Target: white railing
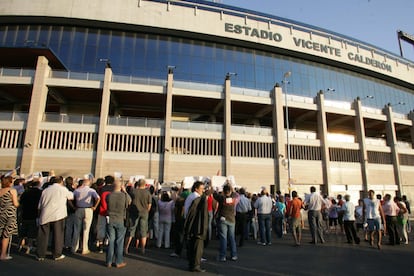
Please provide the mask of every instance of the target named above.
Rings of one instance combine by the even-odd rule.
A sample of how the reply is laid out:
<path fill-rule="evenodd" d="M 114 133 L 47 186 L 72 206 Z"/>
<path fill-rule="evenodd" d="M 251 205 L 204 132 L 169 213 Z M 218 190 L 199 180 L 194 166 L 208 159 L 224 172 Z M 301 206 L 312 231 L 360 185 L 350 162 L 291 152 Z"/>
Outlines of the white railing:
<path fill-rule="evenodd" d="M 412 149 L 412 143 L 408 142 L 401 141 L 397 141 L 397 147 L 401 148 Z"/>
<path fill-rule="evenodd" d="M 22 112 L 0 112 L 0 121 L 27 121 L 28 115 L 28 113 Z"/>
<path fill-rule="evenodd" d="M 317 138 L 317 133 L 315 132 L 309 131 L 293 130 L 289 130 L 289 138 L 304 139 L 312 140 L 316 140 Z M 284 137 L 286 137 L 286 128 L 284 131 Z"/>
<path fill-rule="evenodd" d="M 386 140 L 381 138 L 376 138 L 367 137 L 365 138 L 365 142 L 367 145 L 382 146 L 387 146 Z"/>
<path fill-rule="evenodd" d="M 66 123 L 83 124 L 98 124 L 100 119 L 99 116 L 80 114 L 65 114 L 49 113 L 45 113 L 43 116 L 43 121 L 46 122 Z"/>
<path fill-rule="evenodd" d="M 138 84 L 150 85 L 165 86 L 167 82 L 168 81 L 160 79 L 144 78 L 122 75 L 113 75 L 112 78 L 112 82 L 119 83 Z"/>
<path fill-rule="evenodd" d="M 121 126 L 139 127 L 160 128 L 164 127 L 164 120 L 158 119 L 131 117 L 112 116 L 110 116 L 112 117 L 108 117 L 108 125 Z"/>
<path fill-rule="evenodd" d="M 90 72 L 85 73 L 81 72 L 63 71 L 56 70 L 52 70 L 50 73 L 50 78 L 70 79 L 83 80 L 102 81 L 104 80 L 104 74 L 88 73 Z"/>
<path fill-rule="evenodd" d="M 200 122 L 188 122 L 172 121 L 171 124 L 171 128 L 176 129 L 192 130 L 199 131 L 220 132 L 224 131 L 223 130 L 223 125 L 218 123 Z"/>
<path fill-rule="evenodd" d="M 266 97 L 271 97 L 272 93 L 269 91 L 258 90 L 245 88 L 237 87 L 231 87 L 231 93 L 243 95 L 247 96 Z"/>
<path fill-rule="evenodd" d="M 348 102 L 339 101 L 325 100 L 324 102 L 325 106 L 328 106 L 342 109 L 351 110 L 352 108 L 352 104 Z"/>
<path fill-rule="evenodd" d="M 301 96 L 295 95 L 289 95 L 289 93 L 286 97 L 288 101 L 303 103 L 314 104 L 314 98 Z M 284 97 L 285 97 L 284 93 L 283 96 Z"/>
<path fill-rule="evenodd" d="M 361 109 L 361 111 L 368 113 L 379 115 L 382 115 L 383 113 L 381 109 L 370 107 L 362 106 Z"/>
<path fill-rule="evenodd" d="M 17 68 L 19 69 L 13 68 L 2 68 L 4 67 L 0 68 L 0 76 L 20 77 L 33 77 L 35 74 L 35 70 L 29 69 Z"/>
<path fill-rule="evenodd" d="M 246 126 L 236 125 L 232 125 L 231 127 L 231 131 L 234 133 L 244 134 L 253 135 L 268 136 L 272 135 L 273 131 L 272 128 L 268 127 L 264 127 Z"/>
<path fill-rule="evenodd" d="M 193 90 L 209 91 L 214 92 L 218 92 L 220 93 L 224 91 L 224 87 L 221 85 L 217 85 L 202 83 L 190 82 L 178 81 L 174 81 L 173 85 L 175 88 L 179 88 Z"/>

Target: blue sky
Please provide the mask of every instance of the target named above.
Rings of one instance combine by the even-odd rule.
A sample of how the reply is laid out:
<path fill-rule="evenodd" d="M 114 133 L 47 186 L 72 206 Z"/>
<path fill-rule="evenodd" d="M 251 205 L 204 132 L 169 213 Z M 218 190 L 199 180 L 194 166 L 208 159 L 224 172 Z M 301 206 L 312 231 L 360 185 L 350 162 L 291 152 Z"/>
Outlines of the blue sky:
<path fill-rule="evenodd" d="M 221 3 L 262 12 L 305 23 L 336 32 L 365 42 L 399 55 L 400 55 L 396 30 L 401 30 L 414 36 L 414 0 L 304 0 L 221 0 Z M 414 47 L 405 42 L 402 42 L 404 57 L 414 62 Z"/>

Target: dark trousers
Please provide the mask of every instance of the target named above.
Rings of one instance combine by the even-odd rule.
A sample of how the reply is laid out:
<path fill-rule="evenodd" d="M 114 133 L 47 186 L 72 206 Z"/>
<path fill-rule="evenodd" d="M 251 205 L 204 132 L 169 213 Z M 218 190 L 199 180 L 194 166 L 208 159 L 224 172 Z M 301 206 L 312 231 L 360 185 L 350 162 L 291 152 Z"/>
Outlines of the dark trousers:
<path fill-rule="evenodd" d="M 184 220 L 179 220 L 174 223 L 173 236 L 173 240 L 175 251 L 175 252 L 177 255 L 181 255 L 182 250 L 184 243 Z"/>
<path fill-rule="evenodd" d="M 189 264 L 189 270 L 191 271 L 195 269 L 200 269 L 201 260 L 203 252 L 204 244 L 204 240 L 195 238 L 191 238 L 193 239 L 187 240 L 187 257 Z"/>
<path fill-rule="evenodd" d="M 387 233 L 389 237 L 389 242 L 391 245 L 400 244 L 400 238 L 398 234 L 397 228 L 398 222 L 397 216 L 386 216 L 386 227 Z"/>
<path fill-rule="evenodd" d="M 353 241 L 357 244 L 361 243 L 360 242 L 360 240 L 358 236 L 357 235 L 356 230 L 354 225 L 354 221 L 350 221 L 344 220 L 344 228 L 348 243 L 352 243 Z"/>
<path fill-rule="evenodd" d="M 65 219 L 47 223 L 39 226 L 37 241 L 37 255 L 41 258 L 45 258 L 49 239 L 49 234 L 52 230 L 53 234 L 52 258 L 56 258 L 62 255 L 62 252 L 64 244 L 64 231 Z"/>
<path fill-rule="evenodd" d="M 239 235 L 239 246 L 243 246 L 244 240 L 248 238 L 247 225 L 247 213 L 241 213 L 237 212 L 236 215 L 236 235 Z"/>

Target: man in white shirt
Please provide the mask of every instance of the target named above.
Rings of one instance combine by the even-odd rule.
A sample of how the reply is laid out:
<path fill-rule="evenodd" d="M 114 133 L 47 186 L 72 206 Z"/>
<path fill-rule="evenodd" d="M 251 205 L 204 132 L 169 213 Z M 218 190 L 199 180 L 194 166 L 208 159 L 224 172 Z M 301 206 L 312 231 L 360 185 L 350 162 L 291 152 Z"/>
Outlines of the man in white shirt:
<path fill-rule="evenodd" d="M 82 250 L 82 254 L 86 254 L 90 253 L 88 245 L 90 228 L 92 223 L 93 217 L 93 213 L 99 205 L 100 199 L 99 195 L 94 189 L 90 188 L 90 180 L 86 178 L 82 180 L 82 185 L 73 192 L 76 204 L 76 208 L 75 215 L 76 218 L 74 230 L 73 237 L 72 253 L 76 253 L 79 247 L 80 233 L 83 229 Z"/>
<path fill-rule="evenodd" d="M 68 190 L 64 185 L 63 178 L 61 177 L 56 177 L 54 183 L 43 191 L 39 203 L 38 207 L 40 215 L 39 218 L 39 225 L 37 243 L 37 255 L 39 261 L 43 261 L 45 258 L 49 237 L 50 230 L 53 230 L 54 247 L 52 250 L 52 257 L 56 260 L 60 260 L 66 257 L 62 253 L 64 242 L 64 229 L 65 219 L 67 216 L 67 202 L 73 200 L 73 193 Z"/>
<path fill-rule="evenodd" d="M 325 242 L 323 235 L 322 224 L 322 215 L 321 211 L 325 206 L 325 202 L 323 198 L 320 194 L 316 193 L 316 189 L 313 185 L 310 189 L 311 195 L 305 199 L 305 205 L 308 211 L 308 221 L 310 230 L 312 237 L 312 241 L 309 243 L 317 244 L 317 237 L 319 237 L 320 244 Z"/>
<path fill-rule="evenodd" d="M 360 239 L 357 235 L 354 223 L 355 223 L 355 208 L 354 204 L 350 201 L 350 195 L 346 194 L 344 198 L 345 198 L 345 202 L 342 206 L 341 209 L 343 212 L 344 228 L 348 243 L 351 244 L 354 242 L 358 245 L 360 243 Z"/>
<path fill-rule="evenodd" d="M 272 200 L 268 194 L 267 190 L 263 189 L 261 193 L 261 197 L 258 198 L 253 206 L 257 209 L 259 228 L 260 238 L 259 245 L 271 245 L 271 212 L 273 204 Z"/>
<path fill-rule="evenodd" d="M 381 220 L 383 223 L 383 228 L 385 232 L 386 226 L 386 221 L 385 217 L 380 200 L 375 197 L 375 193 L 373 190 L 369 190 L 368 194 L 368 198 L 364 198 L 364 205 L 363 210 L 364 220 L 368 226 L 368 230 L 370 238 L 370 243 L 373 247 L 375 238 L 376 233 L 378 237 L 377 247 L 381 250 L 382 233 L 381 224 Z"/>

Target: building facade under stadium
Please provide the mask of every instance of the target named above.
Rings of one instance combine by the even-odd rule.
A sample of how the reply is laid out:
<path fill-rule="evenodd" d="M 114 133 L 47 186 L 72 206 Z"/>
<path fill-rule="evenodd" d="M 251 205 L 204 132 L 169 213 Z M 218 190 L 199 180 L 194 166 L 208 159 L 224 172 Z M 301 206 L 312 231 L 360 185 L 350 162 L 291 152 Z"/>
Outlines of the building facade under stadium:
<path fill-rule="evenodd" d="M 162 181 L 180 181 L 186 176 L 234 175 L 237 184 L 255 192 L 261 186 L 271 185 L 285 192 L 290 188 L 306 193 L 310 186 L 316 186 L 330 194 L 349 193 L 358 197 L 362 191 L 373 189 L 379 193 L 403 193 L 414 199 L 414 111 L 414 63 L 371 45 L 330 31 L 270 15 L 205 1 L 90 0 L 32 1 L 3 1 L 0 8 L 0 170 L 7 170 L 20 166 L 23 174 L 54 169 L 56 174 L 79 176 L 92 171 L 97 177 L 121 171 L 124 176 L 141 175 Z"/>

